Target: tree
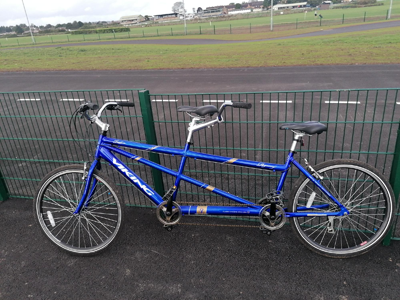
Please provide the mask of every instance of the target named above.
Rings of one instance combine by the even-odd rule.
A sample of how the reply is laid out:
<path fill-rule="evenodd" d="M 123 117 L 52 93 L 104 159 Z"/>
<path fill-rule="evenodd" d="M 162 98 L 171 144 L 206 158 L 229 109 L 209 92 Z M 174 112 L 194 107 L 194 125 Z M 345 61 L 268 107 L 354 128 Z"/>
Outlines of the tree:
<path fill-rule="evenodd" d="M 146 15 L 144 17 L 145 21 L 149 21 L 150 20 L 150 16 Z"/>
<path fill-rule="evenodd" d="M 241 9 L 242 7 L 243 6 L 239 3 L 236 3 L 235 5 L 235 9 Z"/>
<path fill-rule="evenodd" d="M 172 8 L 172 11 L 175 13 L 179 13 L 180 9 L 184 8 L 183 7 L 183 2 L 175 2 Z"/>
<path fill-rule="evenodd" d="M 204 10 L 200 7 L 198 7 L 197 12 L 198 13 L 202 13 L 203 11 Z"/>
<path fill-rule="evenodd" d="M 23 33 L 24 31 L 24 30 L 21 26 L 17 25 L 14 27 L 14 31 L 17 32 L 15 33 L 19 35 Z"/>
<path fill-rule="evenodd" d="M 324 0 L 308 0 L 308 4 L 312 7 L 314 7 L 319 6 L 322 2 Z"/>
<path fill-rule="evenodd" d="M 376 3 L 376 0 L 357 0 L 357 4 L 364 5 L 368 4 L 372 4 Z"/>
<path fill-rule="evenodd" d="M 263 7 L 266 8 L 270 7 L 271 3 L 271 0 L 264 0 L 263 3 Z M 275 5 L 279 3 L 279 0 L 273 0 L 273 5 Z M 295 1 L 299 2 L 298 0 Z"/>

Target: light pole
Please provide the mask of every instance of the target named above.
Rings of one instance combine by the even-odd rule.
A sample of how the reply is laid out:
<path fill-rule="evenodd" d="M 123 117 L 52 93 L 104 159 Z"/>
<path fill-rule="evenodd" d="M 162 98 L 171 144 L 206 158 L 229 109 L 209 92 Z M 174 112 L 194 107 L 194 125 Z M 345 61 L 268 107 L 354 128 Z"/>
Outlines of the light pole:
<path fill-rule="evenodd" d="M 273 31 L 273 0 L 271 0 L 271 26 L 270 24 L 271 27 L 271 31 Z"/>
<path fill-rule="evenodd" d="M 28 25 L 30 32 L 33 43 L 35 44 L 35 40 L 33 36 L 32 30 L 30 25 L 28 17 L 24 3 L 24 1 L 22 0 L 22 2 L 24 9 L 28 24 Z"/>
<path fill-rule="evenodd" d="M 388 15 L 388 19 L 390 19 L 391 15 L 392 5 L 392 1 L 394 0 L 391 0 L 390 3 L 390 5 Z"/>
<path fill-rule="evenodd" d="M 185 35 L 187 35 L 187 31 L 186 18 L 186 13 L 184 0 L 183 1 L 183 5 L 184 21 L 184 29 Z"/>

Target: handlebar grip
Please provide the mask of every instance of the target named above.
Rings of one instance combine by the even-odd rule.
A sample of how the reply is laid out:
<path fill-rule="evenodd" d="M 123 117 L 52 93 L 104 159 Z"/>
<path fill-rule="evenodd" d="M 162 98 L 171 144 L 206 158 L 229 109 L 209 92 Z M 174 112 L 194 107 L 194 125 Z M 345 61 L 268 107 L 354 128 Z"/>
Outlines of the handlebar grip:
<path fill-rule="evenodd" d="M 127 107 L 133 107 L 134 105 L 134 103 L 132 102 L 120 101 L 119 103 L 118 101 L 116 102 L 118 106 L 122 107 L 126 106 Z"/>
<path fill-rule="evenodd" d="M 89 103 L 85 103 L 81 105 L 80 106 L 78 110 L 80 113 L 84 113 L 88 110 L 96 110 L 100 107 L 97 104 L 88 102 Z"/>
<path fill-rule="evenodd" d="M 97 104 L 93 103 L 86 103 L 87 107 L 91 110 L 97 110 L 99 107 Z"/>
<path fill-rule="evenodd" d="M 239 108 L 249 109 L 253 106 L 252 105 L 251 103 L 239 102 L 232 102 L 232 107 Z"/>

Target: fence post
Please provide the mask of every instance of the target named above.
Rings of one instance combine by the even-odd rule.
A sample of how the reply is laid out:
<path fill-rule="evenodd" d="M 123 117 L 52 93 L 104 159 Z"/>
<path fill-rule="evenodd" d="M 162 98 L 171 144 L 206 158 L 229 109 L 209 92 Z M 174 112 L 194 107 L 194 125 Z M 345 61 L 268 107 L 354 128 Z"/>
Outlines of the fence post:
<path fill-rule="evenodd" d="M 344 24 L 344 13 L 342 19 L 342 24 Z"/>
<path fill-rule="evenodd" d="M 215 25 L 214 26 L 214 36 L 216 34 Z"/>
<path fill-rule="evenodd" d="M 202 34 L 201 27 L 200 25 L 199 27 L 199 34 L 201 35 Z"/>
<path fill-rule="evenodd" d="M 232 28 L 230 23 L 230 34 L 232 34 Z"/>
<path fill-rule="evenodd" d="M 173 29 L 171 27 L 171 36 L 173 36 Z"/>
<path fill-rule="evenodd" d="M 298 29 L 298 19 L 296 17 L 296 29 Z"/>
<path fill-rule="evenodd" d="M 144 128 L 145 132 L 146 142 L 151 145 L 157 145 L 157 141 L 154 123 L 154 121 L 149 92 L 148 90 L 140 90 L 139 93 L 140 106 L 142 115 Z M 152 168 L 152 176 L 154 184 L 155 191 L 162 196 L 164 195 L 164 188 L 162 176 L 162 171 Z M 149 160 L 155 163 L 160 164 L 159 154 L 149 152 Z"/>
<path fill-rule="evenodd" d="M 0 201 L 4 201 L 8 199 L 9 197 L 9 192 L 6 184 L 0 169 Z"/>
<path fill-rule="evenodd" d="M 394 215 L 396 215 L 396 210 L 400 193 L 400 183 L 399 185 L 400 179 L 400 123 L 397 132 L 397 136 L 395 148 L 393 161 L 392 163 L 389 181 L 393 189 L 395 199 L 395 208 Z M 387 245 L 386 246 L 390 245 L 391 238 L 393 233 L 393 228 L 395 225 L 394 223 L 392 228 L 391 228 L 383 241 L 383 245 Z"/>
<path fill-rule="evenodd" d="M 364 12 L 364 23 L 366 20 L 366 12 Z"/>
<path fill-rule="evenodd" d="M 250 24 L 250 34 L 251 32 L 251 22 Z"/>

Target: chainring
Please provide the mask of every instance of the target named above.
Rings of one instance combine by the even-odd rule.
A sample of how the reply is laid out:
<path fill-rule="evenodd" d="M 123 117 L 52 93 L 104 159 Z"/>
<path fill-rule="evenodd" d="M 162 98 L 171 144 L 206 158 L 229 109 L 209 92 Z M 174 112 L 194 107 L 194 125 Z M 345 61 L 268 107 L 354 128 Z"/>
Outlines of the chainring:
<path fill-rule="evenodd" d="M 167 226 L 171 226 L 176 224 L 181 220 L 182 216 L 182 212 L 181 208 L 177 203 L 173 201 L 172 204 L 172 208 L 171 215 L 167 217 L 167 205 L 168 201 L 162 201 L 158 206 L 156 210 L 156 215 L 158 220 L 163 224 Z"/>

